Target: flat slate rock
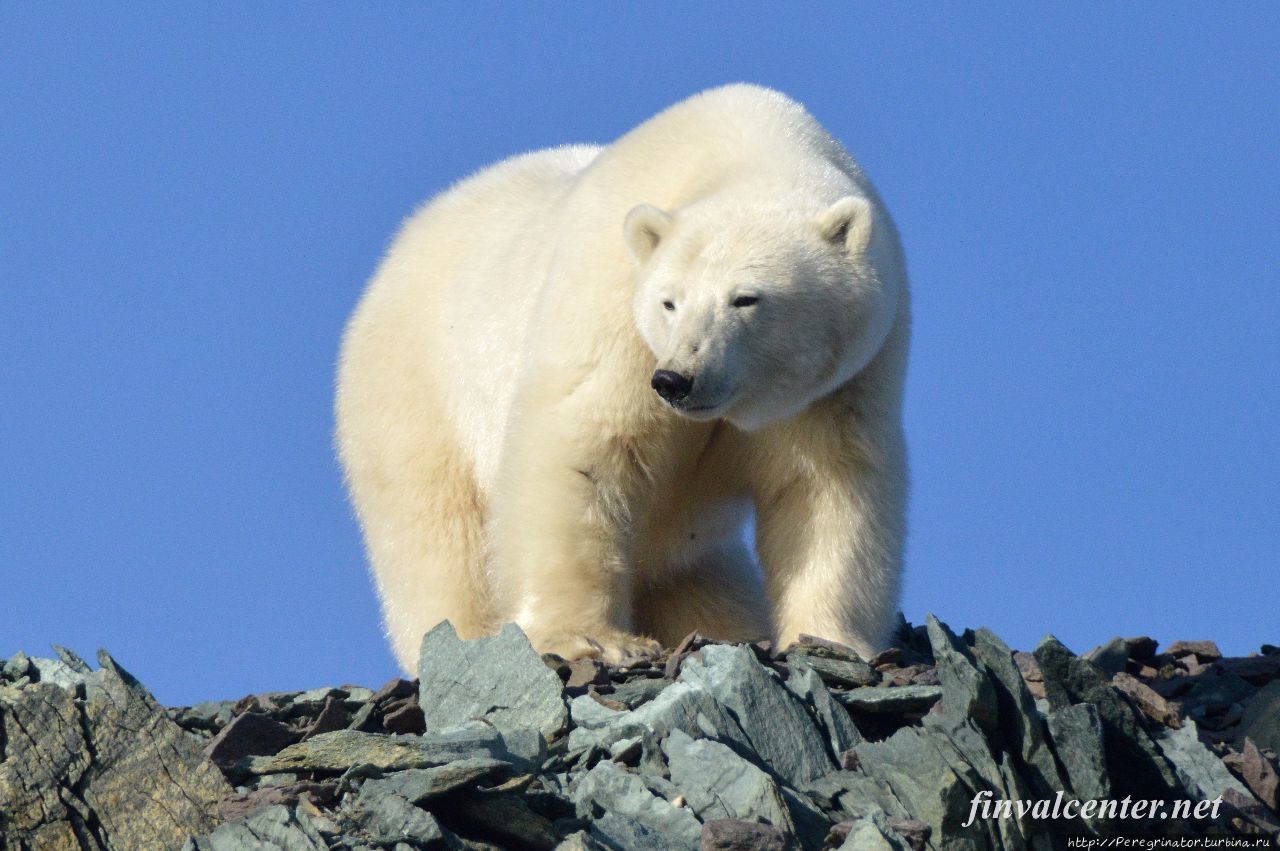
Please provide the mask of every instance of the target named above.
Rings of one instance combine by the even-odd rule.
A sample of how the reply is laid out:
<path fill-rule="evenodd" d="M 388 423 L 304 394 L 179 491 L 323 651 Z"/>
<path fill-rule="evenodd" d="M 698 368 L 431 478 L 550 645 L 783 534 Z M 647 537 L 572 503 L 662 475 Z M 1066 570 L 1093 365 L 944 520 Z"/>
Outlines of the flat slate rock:
<path fill-rule="evenodd" d="M 478 726 L 418 736 L 409 735 L 395 736 L 346 730 L 323 734 L 290 746 L 273 756 L 253 758 L 247 761 L 246 769 L 255 774 L 289 773 L 305 771 L 343 772 L 355 766 L 364 766 L 384 772 L 440 766 L 462 759 L 487 758 L 519 765 L 524 761 L 512 754 L 504 737 L 492 728 Z"/>
<path fill-rule="evenodd" d="M 894 715 L 908 713 L 922 713 L 927 711 L 943 696 L 943 687 L 936 685 L 908 685 L 891 687 L 865 687 L 843 692 L 832 693 L 836 700 L 851 710 L 861 713 L 877 715 Z"/>
<path fill-rule="evenodd" d="M 560 677 L 545 664 L 518 626 L 507 623 L 496 636 L 465 640 L 459 639 L 452 625 L 446 620 L 424 636 L 419 657 L 420 699 L 426 731 L 452 727 L 471 719 L 483 719 L 500 730 L 519 727 L 536 729 L 549 739 L 561 732 L 566 725 L 567 717 Z"/>

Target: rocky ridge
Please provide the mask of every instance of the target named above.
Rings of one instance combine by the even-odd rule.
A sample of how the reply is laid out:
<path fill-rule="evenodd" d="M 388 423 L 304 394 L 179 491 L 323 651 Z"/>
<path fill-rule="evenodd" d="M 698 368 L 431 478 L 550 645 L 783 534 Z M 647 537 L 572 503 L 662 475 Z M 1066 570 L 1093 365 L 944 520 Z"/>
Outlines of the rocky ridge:
<path fill-rule="evenodd" d="M 25 849 L 396 849 L 910 849 L 1057 848 L 1067 836 L 1264 834 L 1280 832 L 1280 649 L 1268 645 L 1250 657 L 1224 658 L 1211 642 L 1176 642 L 1162 651 L 1151 638 L 1117 639 L 1078 657 L 1050 636 L 1031 653 L 1013 652 L 987 629 L 957 635 L 932 617 L 926 626 L 901 625 L 893 647 L 866 661 L 847 647 L 807 636 L 791 648 L 716 643 L 694 635 L 664 655 L 619 666 L 538 655 L 515 625 L 490 638 L 461 642 L 446 622 L 424 637 L 419 681 L 393 680 L 376 691 L 354 686 L 252 695 L 239 700 L 165 709 L 105 651 L 96 670 L 63 647 L 52 660 L 16 654 L 0 666 L 0 848 Z M 971 818 L 973 797 L 985 791 L 995 800 L 1054 801 L 1100 799 L 1221 800 L 1216 819 Z"/>

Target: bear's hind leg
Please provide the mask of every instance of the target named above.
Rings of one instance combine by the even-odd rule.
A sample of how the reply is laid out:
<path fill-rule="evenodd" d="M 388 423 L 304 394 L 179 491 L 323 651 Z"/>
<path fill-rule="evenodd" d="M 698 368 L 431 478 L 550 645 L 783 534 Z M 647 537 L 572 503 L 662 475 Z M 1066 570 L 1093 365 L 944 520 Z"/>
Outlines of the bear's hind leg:
<path fill-rule="evenodd" d="M 638 631 L 654 637 L 666 647 L 673 647 L 690 632 L 697 631 L 708 637 L 728 641 L 744 642 L 770 638 L 773 630 L 769 607 L 759 572 L 744 542 L 726 542 L 719 547 L 705 552 L 692 567 L 654 583 L 642 583 L 636 588 L 635 617 Z"/>
<path fill-rule="evenodd" d="M 387 458 L 373 481 L 353 476 L 353 496 L 364 527 L 372 569 L 383 611 L 385 630 L 399 664 L 409 676 L 415 676 L 422 635 L 447 618 L 462 638 L 473 638 L 493 631 L 489 588 L 483 565 L 483 504 L 469 464 L 455 443 L 437 434 L 414 452 Z"/>

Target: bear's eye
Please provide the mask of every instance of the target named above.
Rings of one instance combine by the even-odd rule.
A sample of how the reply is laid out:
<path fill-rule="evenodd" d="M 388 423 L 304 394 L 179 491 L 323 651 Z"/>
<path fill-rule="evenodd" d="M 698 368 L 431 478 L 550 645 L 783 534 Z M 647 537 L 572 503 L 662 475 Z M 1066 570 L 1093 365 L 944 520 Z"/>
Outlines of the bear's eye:
<path fill-rule="evenodd" d="M 733 300 L 732 305 L 733 307 L 740 308 L 755 305 L 759 300 L 759 296 L 739 296 Z"/>
<path fill-rule="evenodd" d="M 666 311 L 674 311 L 675 307 L 674 303 L 670 300 L 666 300 L 661 303 Z"/>

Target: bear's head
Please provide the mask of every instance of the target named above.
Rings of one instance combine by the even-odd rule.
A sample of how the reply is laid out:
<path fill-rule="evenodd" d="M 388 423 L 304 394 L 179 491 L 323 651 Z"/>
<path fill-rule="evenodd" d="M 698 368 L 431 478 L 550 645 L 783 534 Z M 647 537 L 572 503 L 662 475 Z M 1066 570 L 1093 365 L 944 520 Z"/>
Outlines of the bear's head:
<path fill-rule="evenodd" d="M 651 381 L 656 392 L 678 413 L 697 420 L 725 419 L 748 431 L 794 415 L 848 381 L 867 366 L 888 338 L 902 294 L 899 273 L 878 274 L 889 246 L 877 235 L 875 207 L 864 197 L 847 196 L 826 207 L 808 208 L 796 204 L 768 209 L 708 199 L 669 213 L 647 204 L 632 209 L 625 219 L 624 237 L 637 263 L 634 308 L 637 327 L 658 361 Z"/>

